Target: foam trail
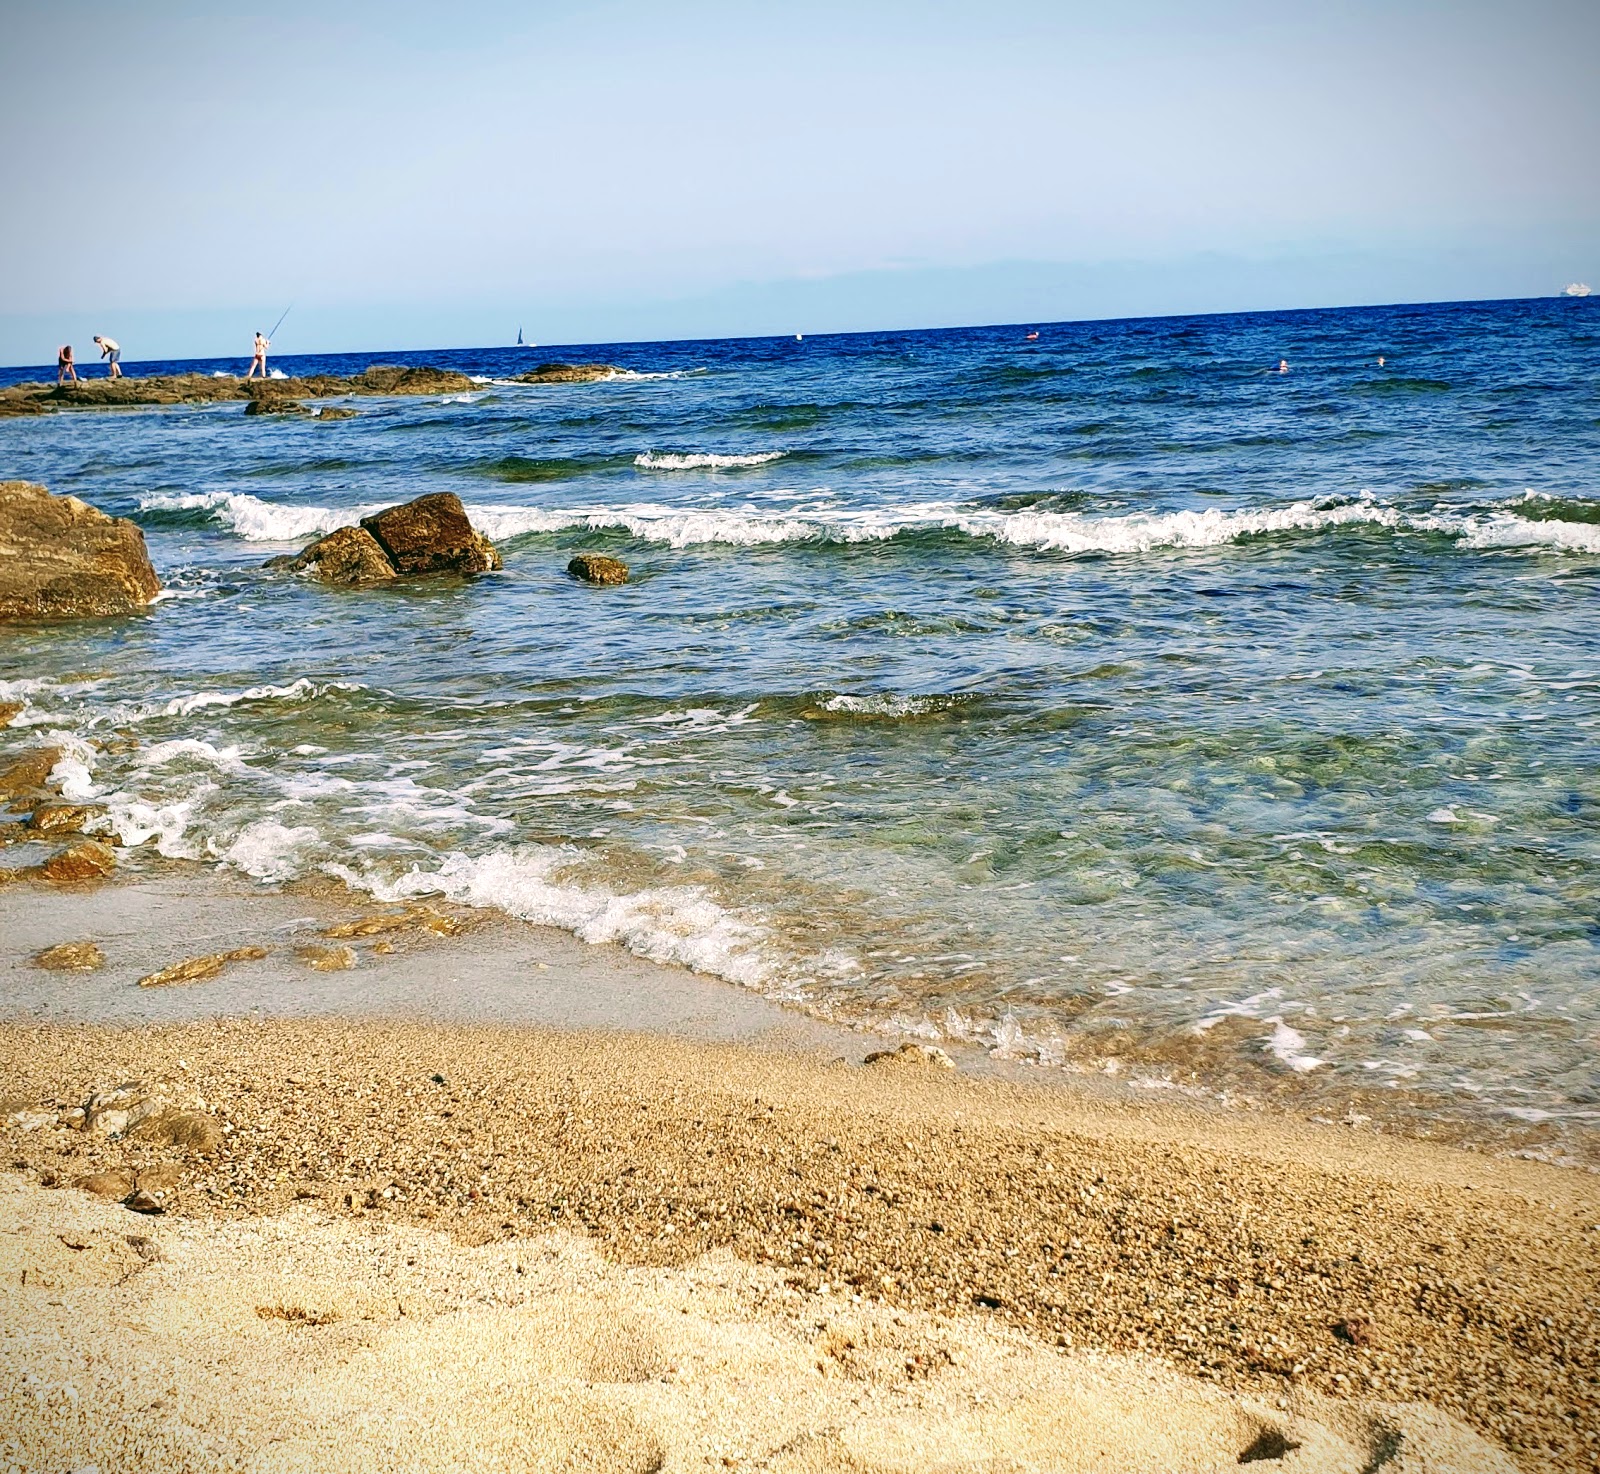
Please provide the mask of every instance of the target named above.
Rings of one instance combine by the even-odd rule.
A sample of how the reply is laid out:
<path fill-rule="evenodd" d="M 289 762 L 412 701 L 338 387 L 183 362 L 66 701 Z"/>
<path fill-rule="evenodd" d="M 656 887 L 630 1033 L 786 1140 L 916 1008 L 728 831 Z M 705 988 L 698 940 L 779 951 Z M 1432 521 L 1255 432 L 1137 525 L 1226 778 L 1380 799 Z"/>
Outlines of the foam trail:
<path fill-rule="evenodd" d="M 760 453 L 738 454 L 694 453 L 674 454 L 643 453 L 634 457 L 634 464 L 643 469 L 679 471 L 688 470 L 717 470 L 755 467 L 784 458 L 786 452 L 773 451 Z"/>

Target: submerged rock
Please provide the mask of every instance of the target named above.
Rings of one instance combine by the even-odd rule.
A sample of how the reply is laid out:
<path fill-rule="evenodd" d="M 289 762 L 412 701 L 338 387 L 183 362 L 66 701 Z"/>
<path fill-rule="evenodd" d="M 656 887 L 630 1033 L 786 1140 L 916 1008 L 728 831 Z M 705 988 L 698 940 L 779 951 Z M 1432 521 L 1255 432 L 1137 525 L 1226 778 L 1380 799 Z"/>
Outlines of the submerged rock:
<path fill-rule="evenodd" d="M 360 524 L 379 542 L 397 572 L 406 575 L 441 572 L 474 574 L 502 567 L 500 557 L 489 540 L 473 528 L 458 497 L 450 493 L 433 493 L 362 519 Z"/>
<path fill-rule="evenodd" d="M 334 971 L 347 970 L 356 966 L 357 959 L 354 950 L 348 946 L 329 946 L 318 944 L 303 944 L 295 949 L 296 956 L 313 970 L 322 971 Z"/>
<path fill-rule="evenodd" d="M 360 527 L 343 527 L 311 544 L 297 556 L 272 560 L 269 565 L 296 571 L 311 569 L 320 581 L 338 585 L 357 586 L 371 585 L 392 580 L 398 575 L 382 547 L 370 533 Z"/>
<path fill-rule="evenodd" d="M 104 951 L 92 941 L 59 943 L 36 953 L 31 960 L 35 967 L 52 971 L 95 971 L 105 964 Z"/>
<path fill-rule="evenodd" d="M 105 813 L 104 807 L 99 805 L 84 805 L 61 802 L 39 805 L 28 820 L 28 828 L 36 835 L 82 833 L 89 821 Z"/>
<path fill-rule="evenodd" d="M 332 421 L 353 418 L 357 417 L 357 412 L 347 408 L 336 406 L 326 406 L 319 408 L 314 408 L 310 412 L 313 417 L 321 421 Z"/>
<path fill-rule="evenodd" d="M 198 956 L 186 959 L 138 979 L 138 986 L 144 988 L 179 985 L 209 980 L 220 974 L 230 963 L 246 960 L 261 960 L 269 955 L 268 950 L 260 946 L 244 946 L 225 952 Z"/>
<path fill-rule="evenodd" d="M 109 516 L 71 496 L 53 496 L 43 487 L 23 481 L 0 482 L 0 619 L 95 617 L 129 614 L 145 607 L 162 588 L 149 559 L 142 531 L 131 521 Z"/>
<path fill-rule="evenodd" d="M 519 383 L 566 383 L 589 382 L 611 378 L 625 372 L 617 366 L 601 363 L 579 363 L 549 362 L 537 366 L 532 370 L 516 377 Z"/>
<path fill-rule="evenodd" d="M 266 415 L 309 416 L 311 412 L 307 407 L 298 401 L 284 396 L 265 396 L 252 398 L 245 406 L 244 413 L 248 416 Z"/>
<path fill-rule="evenodd" d="M 17 701 L 0 702 L 0 727 L 8 726 L 14 718 L 22 713 L 25 709 L 25 703 Z"/>
<path fill-rule="evenodd" d="M 582 553 L 574 556 L 567 566 L 568 573 L 575 578 L 588 583 L 606 585 L 620 585 L 628 582 L 630 575 L 627 565 L 620 560 L 603 555 Z"/>

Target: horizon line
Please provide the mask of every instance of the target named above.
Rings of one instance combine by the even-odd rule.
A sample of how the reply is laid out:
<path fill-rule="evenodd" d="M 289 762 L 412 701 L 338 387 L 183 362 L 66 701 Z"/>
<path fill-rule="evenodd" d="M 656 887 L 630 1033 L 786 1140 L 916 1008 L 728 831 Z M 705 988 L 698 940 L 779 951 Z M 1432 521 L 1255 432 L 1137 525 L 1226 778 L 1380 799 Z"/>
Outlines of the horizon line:
<path fill-rule="evenodd" d="M 803 336 L 824 339 L 946 332 L 979 332 L 1011 328 L 1036 329 L 1091 326 L 1098 324 L 1173 321 L 1212 318 L 1274 317 L 1358 311 L 1378 311 L 1410 307 L 1439 308 L 1585 299 L 1558 291 L 1539 295 L 1418 301 L 1400 301 L 1219 311 L 1114 315 L 1105 317 L 1018 320 L 1005 322 L 937 324 L 917 327 L 889 327 L 820 332 Z M 399 355 L 503 351 L 517 348 L 548 349 L 599 347 L 645 347 L 702 343 L 790 341 L 803 335 L 784 333 L 763 333 L 642 339 L 583 340 L 565 343 L 521 344 L 438 345 L 419 349 L 342 349 L 284 353 L 272 356 L 289 359 L 352 356 L 380 353 Z M 177 357 L 131 360 L 127 363 L 222 363 L 246 358 L 242 353 L 201 357 Z M 0 365 L 0 372 L 49 367 L 47 363 Z"/>

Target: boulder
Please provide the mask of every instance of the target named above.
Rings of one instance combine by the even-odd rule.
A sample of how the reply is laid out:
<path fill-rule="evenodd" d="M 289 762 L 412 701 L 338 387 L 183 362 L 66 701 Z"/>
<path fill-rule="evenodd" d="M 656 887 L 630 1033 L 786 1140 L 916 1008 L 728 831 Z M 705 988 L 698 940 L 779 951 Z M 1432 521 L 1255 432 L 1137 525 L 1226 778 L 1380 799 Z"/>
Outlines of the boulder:
<path fill-rule="evenodd" d="M 517 377 L 520 383 L 568 383 L 589 382 L 611 378 L 625 371 L 616 366 L 602 363 L 577 363 L 550 362 L 538 365 L 532 370 Z"/>
<path fill-rule="evenodd" d="M 307 407 L 298 401 L 285 396 L 272 395 L 252 397 L 245 407 L 244 412 L 246 416 L 267 415 L 294 415 L 309 416 L 311 412 Z"/>
<path fill-rule="evenodd" d="M 28 828 L 36 835 L 54 835 L 82 833 L 89 822 L 106 813 L 103 806 L 53 802 L 37 806 L 28 821 Z"/>
<path fill-rule="evenodd" d="M 356 411 L 347 408 L 336 406 L 324 406 L 311 411 L 312 416 L 321 421 L 334 421 L 357 417 Z"/>
<path fill-rule="evenodd" d="M 19 715 L 26 709 L 25 703 L 18 701 L 0 701 L 0 727 L 8 726 L 15 717 Z"/>
<path fill-rule="evenodd" d="M 362 527 L 343 527 L 311 544 L 296 557 L 273 560 L 269 566 L 280 566 L 296 572 L 310 569 L 319 580 L 336 585 L 365 586 L 393 580 L 397 573 L 378 541 Z"/>
<path fill-rule="evenodd" d="M 71 496 L 53 496 L 44 487 L 24 482 L 0 482 L 0 619 L 96 617 L 128 614 L 146 606 L 162 588 L 150 562 L 141 530 L 129 520 L 111 517 Z"/>
<path fill-rule="evenodd" d="M 474 574 L 502 567 L 500 557 L 490 541 L 472 527 L 459 498 L 452 493 L 433 493 L 362 519 L 360 525 L 378 541 L 397 572 L 406 575 L 442 572 Z"/>
<path fill-rule="evenodd" d="M 619 585 L 628 582 L 630 574 L 627 565 L 620 560 L 599 554 L 580 553 L 572 558 L 567 566 L 567 571 L 572 577 L 588 583 L 606 585 Z"/>

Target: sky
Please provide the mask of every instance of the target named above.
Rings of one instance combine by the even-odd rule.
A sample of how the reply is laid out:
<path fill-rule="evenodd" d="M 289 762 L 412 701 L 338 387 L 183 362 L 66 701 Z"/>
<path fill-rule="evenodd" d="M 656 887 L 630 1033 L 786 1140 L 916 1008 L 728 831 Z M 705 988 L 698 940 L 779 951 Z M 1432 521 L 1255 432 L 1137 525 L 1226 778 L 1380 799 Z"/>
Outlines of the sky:
<path fill-rule="evenodd" d="M 285 352 L 482 346 L 525 335 L 545 344 L 952 325 L 1548 294 L 1600 272 L 1600 7 L 1591 0 L 1453 0 L 1118 1 L 862 0 L 759 5 L 708 0 L 270 4 L 0 0 L 0 364 L 48 363 L 59 342 L 116 336 L 127 359 L 238 354 L 292 302 L 275 347 Z"/>

